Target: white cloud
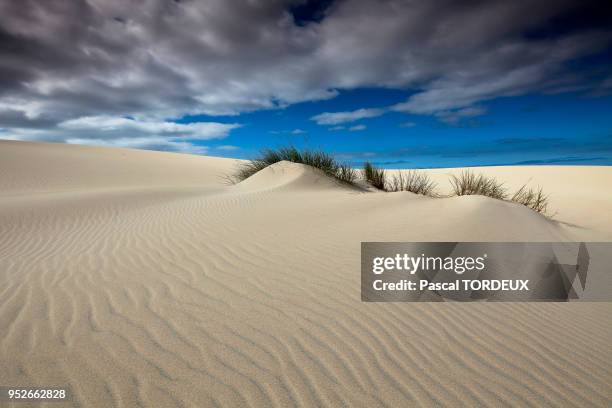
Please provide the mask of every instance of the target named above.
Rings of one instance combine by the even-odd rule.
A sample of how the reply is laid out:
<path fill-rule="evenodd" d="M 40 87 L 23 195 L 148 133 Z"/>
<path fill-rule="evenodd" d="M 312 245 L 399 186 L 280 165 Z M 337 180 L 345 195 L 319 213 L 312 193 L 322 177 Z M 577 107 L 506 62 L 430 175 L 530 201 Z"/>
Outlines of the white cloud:
<path fill-rule="evenodd" d="M 91 116 L 68 120 L 58 124 L 59 127 L 63 129 L 82 131 L 95 131 L 97 135 L 102 135 L 104 138 L 113 139 L 139 134 L 164 135 L 168 137 L 176 137 L 203 140 L 224 138 L 227 137 L 230 131 L 242 126 L 238 124 L 229 124 L 213 122 L 197 122 L 185 124 L 165 121 L 141 120 L 121 117 L 99 116 Z"/>
<path fill-rule="evenodd" d="M 237 146 L 231 145 L 221 145 L 216 147 L 217 150 L 229 151 L 233 151 L 241 149 Z"/>
<path fill-rule="evenodd" d="M 9 138 L 19 140 L 38 140 L 79 144 L 84 144 L 175 151 L 195 153 L 205 153 L 208 149 L 195 142 L 214 139 L 222 139 L 228 136 L 231 131 L 241 126 L 235 123 L 230 124 L 211 122 L 203 122 L 184 124 L 163 121 L 141 120 L 129 118 L 105 116 L 92 116 L 69 120 L 62 122 L 52 129 L 38 129 L 16 128 L 4 129 L 0 134 L 1 138 Z"/>
<path fill-rule="evenodd" d="M 473 117 L 480 116 L 486 113 L 486 109 L 482 107 L 473 106 L 452 111 L 444 111 L 438 112 L 434 115 L 441 121 L 448 124 L 457 124 L 461 119 Z"/>
<path fill-rule="evenodd" d="M 332 127 L 331 127 L 327 130 L 333 131 L 337 131 L 345 129 L 345 126 L 334 126 Z"/>
<path fill-rule="evenodd" d="M 414 122 L 404 122 L 399 124 L 399 127 L 404 128 L 411 128 L 416 126 L 416 123 Z"/>
<path fill-rule="evenodd" d="M 310 119 L 321 125 L 335 125 L 343 123 L 353 122 L 361 119 L 378 117 L 385 113 L 384 109 L 370 108 L 363 108 L 352 111 L 336 112 L 325 112 L 314 116 Z"/>
<path fill-rule="evenodd" d="M 357 125 L 353 126 L 348 129 L 350 131 L 361 131 L 366 129 L 366 126 L 361 124 L 362 125 Z"/>
<path fill-rule="evenodd" d="M 289 130 L 271 130 L 267 132 L 274 135 L 298 135 L 305 134 L 308 132 L 302 129 L 296 128 L 297 129 Z"/>

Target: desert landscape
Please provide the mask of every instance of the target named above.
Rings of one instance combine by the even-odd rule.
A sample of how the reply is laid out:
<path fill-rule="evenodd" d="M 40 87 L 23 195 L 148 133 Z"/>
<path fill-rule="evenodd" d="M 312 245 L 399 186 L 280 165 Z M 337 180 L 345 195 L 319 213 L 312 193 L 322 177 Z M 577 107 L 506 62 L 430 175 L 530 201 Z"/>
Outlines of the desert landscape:
<path fill-rule="evenodd" d="M 70 387 L 74 397 L 69 403 L 49 403 L 45 406 L 255 407 L 312 406 L 438 406 L 604 407 L 612 405 L 612 303 L 365 303 L 360 301 L 360 242 L 366 241 L 612 241 L 612 166 L 524 166 L 476 168 L 516 189 L 527 182 L 544 187 L 553 213 L 551 219 L 515 203 L 479 196 L 431 198 L 405 192 L 387 193 L 361 190 L 343 185 L 299 163 L 279 162 L 232 186 L 225 179 L 237 166 L 237 160 L 193 155 L 101 147 L 0 140 L 0 385 Z M 462 169 L 425 170 L 444 192 L 450 190 L 449 177 Z"/>

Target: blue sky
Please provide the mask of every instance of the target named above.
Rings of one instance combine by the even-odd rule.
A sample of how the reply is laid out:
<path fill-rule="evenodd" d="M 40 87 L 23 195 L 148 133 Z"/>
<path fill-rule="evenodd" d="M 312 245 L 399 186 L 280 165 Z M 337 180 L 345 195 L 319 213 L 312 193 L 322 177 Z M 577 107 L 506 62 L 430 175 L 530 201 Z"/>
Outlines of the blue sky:
<path fill-rule="evenodd" d="M 94 0 L 83 2 L 48 1 L 0 2 L 0 139 L 126 147 L 251 159 L 262 149 L 288 145 L 328 151 L 339 159 L 359 166 L 365 159 L 385 167 L 435 167 L 530 164 L 612 164 L 612 3 L 595 0 L 458 0 L 411 2 L 400 0 L 233 0 L 182 1 L 150 0 L 136 8 L 125 2 Z"/>
<path fill-rule="evenodd" d="M 411 92 L 383 89 L 359 89 L 343 92 L 331 100 L 300 103 L 282 109 L 266 110 L 240 115 L 242 127 L 233 131 L 229 137 L 214 143 L 207 141 L 212 154 L 227 157 L 249 158 L 256 156 L 259 150 L 287 145 L 313 149 L 321 149 L 335 154 L 340 159 L 359 166 L 365 159 L 388 168 L 417 167 L 443 167 L 520 164 L 547 164 L 612 165 L 612 95 L 595 96 L 577 92 L 550 95 L 540 94 L 496 98 L 479 104 L 483 111 L 481 115 L 461 119 L 454 123 L 447 123 L 432 115 L 414 115 L 397 112 L 389 112 L 377 117 L 363 119 L 337 125 L 319 125 L 311 118 L 323 112 L 352 111 L 363 108 L 380 108 L 403 102 Z M 236 116 L 188 116 L 178 121 L 184 123 L 212 120 L 234 124 Z M 351 126 L 365 126 L 364 130 L 350 130 Z"/>

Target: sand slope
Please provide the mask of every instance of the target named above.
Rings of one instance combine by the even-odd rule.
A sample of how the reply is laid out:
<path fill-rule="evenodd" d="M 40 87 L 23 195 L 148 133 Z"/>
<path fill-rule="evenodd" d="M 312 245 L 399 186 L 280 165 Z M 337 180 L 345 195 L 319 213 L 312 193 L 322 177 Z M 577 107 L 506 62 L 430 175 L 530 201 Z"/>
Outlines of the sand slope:
<path fill-rule="evenodd" d="M 407 193 L 370 193 L 342 186 L 303 166 L 282 162 L 235 186 L 224 185 L 221 178 L 235 166 L 233 160 L 132 150 L 0 141 L 0 385 L 71 386 L 77 406 L 450 406 L 609 406 L 612 402 L 612 305 L 608 303 L 556 304 L 366 304 L 359 301 L 359 250 L 361 241 L 514 240 L 612 239 L 610 168 L 562 167 L 481 169 L 518 185 L 527 174 L 545 186 L 563 223 L 551 221 L 521 206 L 482 197 L 426 198 Z M 583 193 L 578 205 L 572 200 L 575 190 Z M 434 178 L 442 175 L 453 170 L 434 170 Z"/>

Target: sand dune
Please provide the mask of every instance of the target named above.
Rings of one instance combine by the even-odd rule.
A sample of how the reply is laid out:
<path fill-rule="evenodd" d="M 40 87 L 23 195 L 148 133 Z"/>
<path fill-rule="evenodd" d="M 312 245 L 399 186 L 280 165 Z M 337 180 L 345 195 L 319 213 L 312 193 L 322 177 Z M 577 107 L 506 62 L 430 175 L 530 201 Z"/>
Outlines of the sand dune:
<path fill-rule="evenodd" d="M 555 241 L 612 239 L 612 169 L 608 167 L 524 167 L 479 169 L 515 187 L 530 179 L 545 188 L 557 213 L 552 221 L 522 206 L 477 196 L 436 199 L 405 193 L 378 193 L 342 186 L 307 167 L 282 161 L 235 186 L 224 185 L 222 176 L 232 171 L 235 160 L 132 150 L 0 141 L 0 385 L 70 386 L 74 394 L 73 406 L 149 406 L 153 407 L 258 406 L 513 406 L 604 407 L 612 405 L 612 303 L 475 304 L 367 303 L 360 302 L 360 241 Z M 446 174 L 458 169 L 429 171 L 446 189 Z"/>

